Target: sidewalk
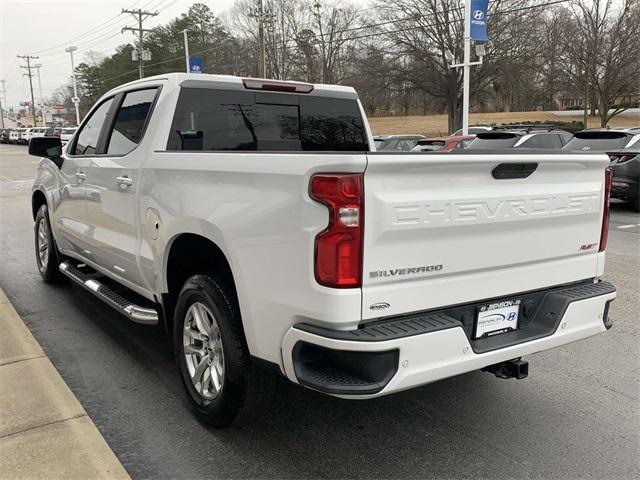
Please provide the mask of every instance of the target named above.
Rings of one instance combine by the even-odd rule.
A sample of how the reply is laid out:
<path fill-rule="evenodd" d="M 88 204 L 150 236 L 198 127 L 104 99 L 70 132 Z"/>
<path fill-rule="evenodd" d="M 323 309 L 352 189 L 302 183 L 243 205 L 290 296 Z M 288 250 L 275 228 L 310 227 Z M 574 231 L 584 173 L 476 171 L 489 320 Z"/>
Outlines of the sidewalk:
<path fill-rule="evenodd" d="M 0 288 L 0 479 L 129 479 L 128 475 L 98 430 L 18 315 Z"/>

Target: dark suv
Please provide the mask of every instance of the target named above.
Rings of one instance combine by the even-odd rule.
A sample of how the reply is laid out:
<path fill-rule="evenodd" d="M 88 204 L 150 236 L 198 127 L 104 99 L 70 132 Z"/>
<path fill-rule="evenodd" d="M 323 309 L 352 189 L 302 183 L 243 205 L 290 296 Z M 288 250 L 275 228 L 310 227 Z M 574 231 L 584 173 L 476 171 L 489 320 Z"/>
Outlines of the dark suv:
<path fill-rule="evenodd" d="M 607 153 L 610 157 L 613 176 L 611 191 L 611 197 L 630 202 L 636 212 L 640 212 L 640 128 L 631 128 L 627 129 L 596 129 L 577 132 L 572 140 L 565 145 L 564 149 L 569 150 Z"/>
<path fill-rule="evenodd" d="M 507 128 L 501 128 L 497 127 L 493 130 L 477 134 L 476 139 L 466 147 L 471 150 L 480 149 L 530 148 L 533 149 L 550 149 L 557 150 L 562 148 L 572 137 L 571 133 L 551 127 Z"/>
<path fill-rule="evenodd" d="M 1 129 L 0 132 L 0 143 L 5 144 L 9 143 L 10 141 L 10 129 L 6 128 L 7 129 Z"/>

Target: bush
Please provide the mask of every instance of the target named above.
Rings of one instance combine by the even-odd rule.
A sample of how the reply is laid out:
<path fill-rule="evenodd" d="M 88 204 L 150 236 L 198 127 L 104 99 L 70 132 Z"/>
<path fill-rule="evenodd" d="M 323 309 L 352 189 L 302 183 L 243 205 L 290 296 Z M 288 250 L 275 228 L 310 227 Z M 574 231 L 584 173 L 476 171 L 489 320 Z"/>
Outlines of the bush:
<path fill-rule="evenodd" d="M 526 121 L 524 122 L 519 122 L 503 123 L 499 125 L 493 124 L 491 126 L 507 127 L 516 125 L 521 126 L 519 125 L 527 126 L 550 125 L 566 131 L 572 133 L 585 129 L 583 122 L 579 121 L 566 122 L 560 121 Z"/>

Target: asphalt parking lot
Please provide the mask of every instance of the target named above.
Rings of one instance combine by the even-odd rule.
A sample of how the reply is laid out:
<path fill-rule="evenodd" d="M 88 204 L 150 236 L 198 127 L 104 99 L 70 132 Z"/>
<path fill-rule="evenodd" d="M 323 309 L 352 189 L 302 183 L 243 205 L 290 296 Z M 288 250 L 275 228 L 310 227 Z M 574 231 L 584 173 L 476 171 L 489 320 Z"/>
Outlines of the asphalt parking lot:
<path fill-rule="evenodd" d="M 189 411 L 173 361 L 171 345 L 159 329 L 133 324 L 83 291 L 70 285 L 52 286 L 42 283 L 34 261 L 30 190 L 38 160 L 27 156 L 24 146 L 0 145 L 0 285 L 132 478 L 390 478 L 462 478 L 638 478 L 640 464 L 640 216 L 619 202 L 613 205 L 605 276 L 619 287 L 611 313 L 615 327 L 604 335 L 528 357 L 531 375 L 525 380 L 500 380 L 485 373 L 475 372 L 381 399 L 357 402 L 331 398 L 282 382 L 275 404 L 262 422 L 244 430 L 215 431 L 197 422 Z"/>

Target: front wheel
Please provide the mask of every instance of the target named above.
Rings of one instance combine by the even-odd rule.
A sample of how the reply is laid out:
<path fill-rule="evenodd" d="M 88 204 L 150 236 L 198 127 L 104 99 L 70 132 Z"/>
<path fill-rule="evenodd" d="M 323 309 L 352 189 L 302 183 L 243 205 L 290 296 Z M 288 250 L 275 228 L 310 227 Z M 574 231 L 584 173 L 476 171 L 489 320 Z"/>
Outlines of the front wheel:
<path fill-rule="evenodd" d="M 244 337 L 239 311 L 232 288 L 226 286 L 213 275 L 199 274 L 188 279 L 181 290 L 176 306 L 174 320 L 174 345 L 177 363 L 188 398 L 196 413 L 204 422 L 216 427 L 223 427 L 233 424 L 246 424 L 266 409 L 273 396 L 275 383 L 272 375 L 257 368 L 251 361 Z"/>
<path fill-rule="evenodd" d="M 39 272 L 45 282 L 50 283 L 55 281 L 62 277 L 59 272 L 59 262 L 58 253 L 52 233 L 49 219 L 48 208 L 44 203 L 39 209 L 36 215 L 34 228 L 35 238 L 35 247 L 36 261 Z"/>

